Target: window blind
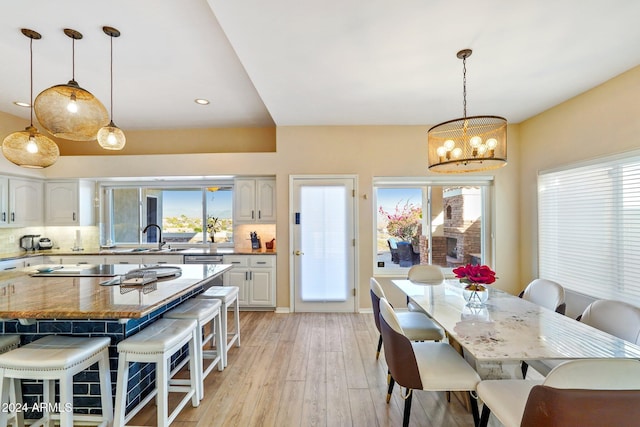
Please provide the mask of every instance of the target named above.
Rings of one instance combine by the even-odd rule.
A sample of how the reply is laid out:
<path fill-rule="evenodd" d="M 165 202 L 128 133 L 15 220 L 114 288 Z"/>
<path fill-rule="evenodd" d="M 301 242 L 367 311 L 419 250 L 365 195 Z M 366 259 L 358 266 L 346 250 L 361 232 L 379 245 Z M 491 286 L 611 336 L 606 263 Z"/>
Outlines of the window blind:
<path fill-rule="evenodd" d="M 640 154 L 631 156 L 611 158 L 564 170 L 539 173 L 538 186 L 539 277 L 556 281 L 568 289 L 597 298 L 623 300 L 640 306 L 640 276 L 638 272 L 640 265 Z"/>

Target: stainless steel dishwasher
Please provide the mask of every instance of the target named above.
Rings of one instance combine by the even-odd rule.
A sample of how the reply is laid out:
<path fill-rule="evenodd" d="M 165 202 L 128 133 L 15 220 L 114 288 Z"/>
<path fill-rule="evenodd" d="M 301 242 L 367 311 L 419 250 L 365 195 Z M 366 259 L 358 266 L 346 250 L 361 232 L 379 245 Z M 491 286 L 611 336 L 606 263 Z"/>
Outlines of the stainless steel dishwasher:
<path fill-rule="evenodd" d="M 206 255 L 184 255 L 184 264 L 223 264 L 223 255 Z M 207 287 L 214 286 L 223 286 L 223 275 L 220 275 L 212 280 Z"/>

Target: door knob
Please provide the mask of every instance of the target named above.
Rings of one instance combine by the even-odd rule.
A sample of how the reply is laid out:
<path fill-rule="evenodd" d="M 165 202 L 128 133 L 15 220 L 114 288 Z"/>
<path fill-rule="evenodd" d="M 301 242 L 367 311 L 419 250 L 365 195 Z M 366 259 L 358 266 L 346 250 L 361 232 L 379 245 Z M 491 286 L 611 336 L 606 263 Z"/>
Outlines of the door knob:
<path fill-rule="evenodd" d="M 304 255 L 304 253 L 299 250 L 297 250 L 293 253 L 297 256 Z"/>

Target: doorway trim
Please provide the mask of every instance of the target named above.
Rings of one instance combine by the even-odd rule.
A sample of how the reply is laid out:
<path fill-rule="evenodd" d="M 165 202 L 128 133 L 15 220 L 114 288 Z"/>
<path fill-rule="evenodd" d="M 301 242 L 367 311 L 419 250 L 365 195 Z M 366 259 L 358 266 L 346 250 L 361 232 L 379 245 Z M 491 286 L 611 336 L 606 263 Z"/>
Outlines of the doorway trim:
<path fill-rule="evenodd" d="M 353 224 L 352 224 L 354 236 L 353 258 L 354 304 L 352 313 L 359 312 L 359 241 L 358 216 L 359 218 L 358 189 L 358 175 L 352 174 L 313 174 L 311 175 L 289 175 L 289 207 L 288 211 L 289 241 L 289 288 L 290 312 L 296 312 L 295 301 L 295 235 L 294 231 L 295 221 L 294 196 L 294 183 L 296 180 L 331 179 L 348 179 L 353 181 L 353 188 L 354 194 L 352 199 L 353 203 Z"/>

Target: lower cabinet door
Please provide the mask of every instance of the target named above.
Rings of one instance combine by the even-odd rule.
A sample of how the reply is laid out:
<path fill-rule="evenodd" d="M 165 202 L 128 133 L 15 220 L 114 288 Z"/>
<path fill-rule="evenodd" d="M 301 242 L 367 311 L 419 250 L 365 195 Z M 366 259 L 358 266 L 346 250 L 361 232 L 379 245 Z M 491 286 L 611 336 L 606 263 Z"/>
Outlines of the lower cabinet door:
<path fill-rule="evenodd" d="M 272 294 L 272 273 L 271 269 L 266 269 L 262 270 L 258 269 L 251 270 L 250 295 L 249 304 L 253 306 L 264 306 L 269 307 L 274 305 Z"/>
<path fill-rule="evenodd" d="M 244 306 L 248 305 L 249 301 L 248 292 L 248 278 L 249 272 L 247 269 L 237 268 L 233 268 L 233 269 L 224 274 L 223 282 L 225 286 L 235 286 L 239 287 L 238 302 L 240 306 Z"/>

